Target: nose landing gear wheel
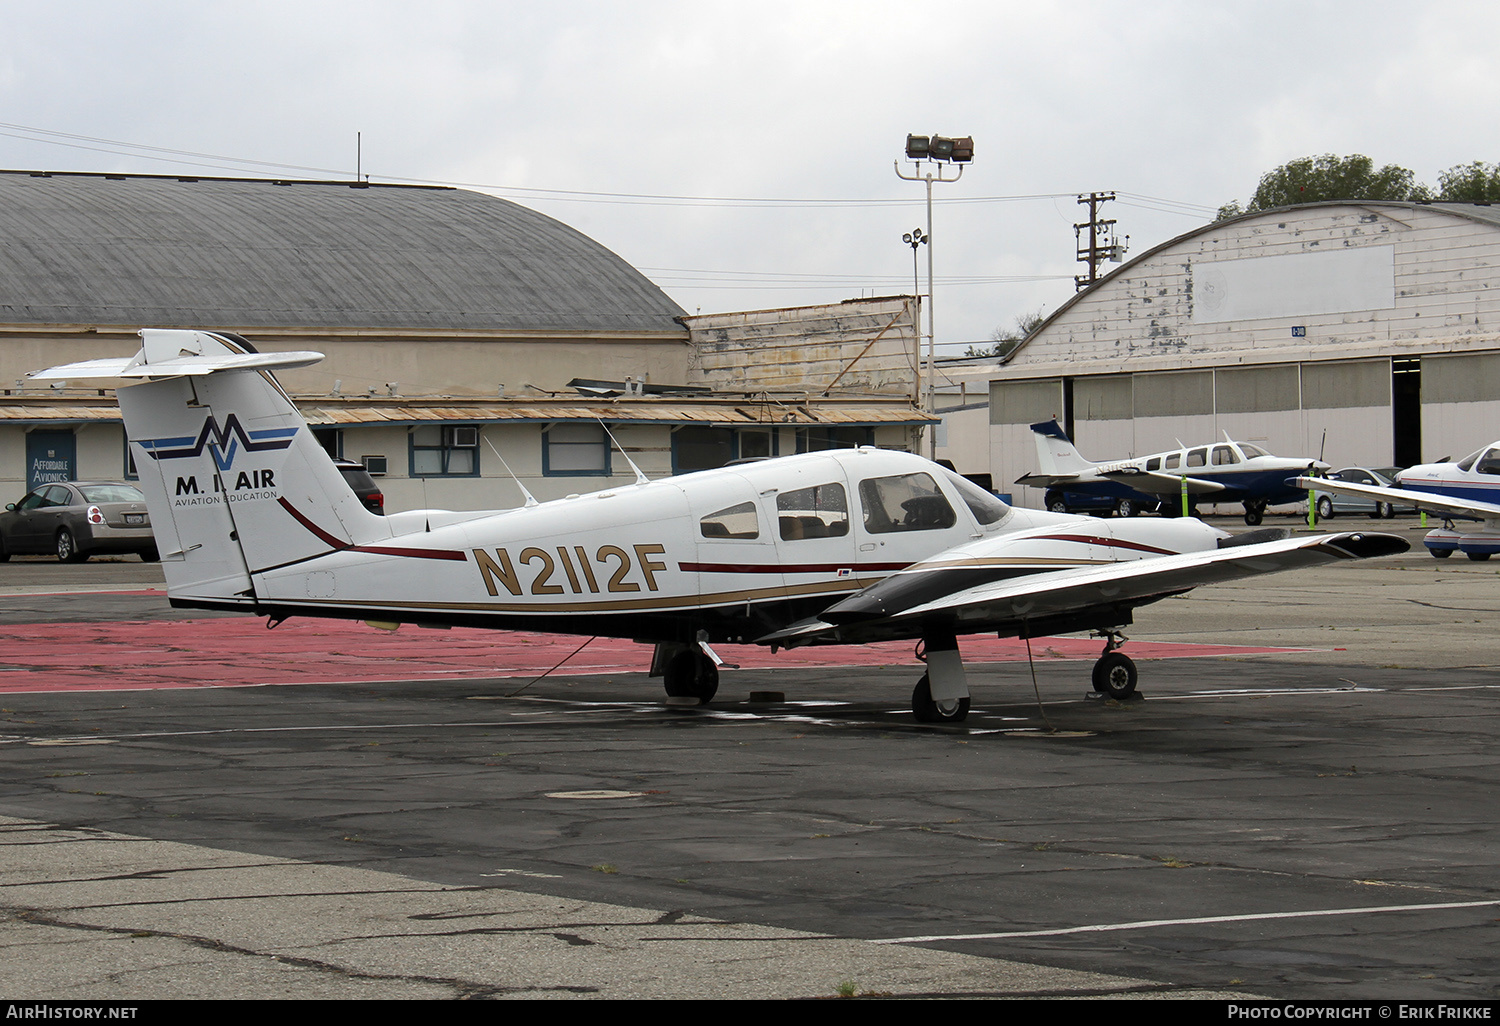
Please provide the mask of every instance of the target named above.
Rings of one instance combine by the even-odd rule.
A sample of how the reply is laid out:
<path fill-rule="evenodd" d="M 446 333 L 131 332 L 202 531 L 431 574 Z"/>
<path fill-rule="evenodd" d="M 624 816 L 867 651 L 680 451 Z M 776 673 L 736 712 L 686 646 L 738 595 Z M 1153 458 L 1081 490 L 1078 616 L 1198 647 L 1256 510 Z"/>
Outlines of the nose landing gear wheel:
<path fill-rule="evenodd" d="M 1133 660 L 1121 652 L 1111 651 L 1105 653 L 1095 664 L 1092 673 L 1092 684 L 1095 691 L 1109 697 L 1118 699 L 1128 697 L 1135 692 L 1137 680 L 1137 670 Z"/>
<path fill-rule="evenodd" d="M 966 696 L 956 700 L 936 701 L 932 698 L 928 676 L 924 674 L 915 687 L 912 698 L 912 706 L 915 719 L 919 722 L 959 722 L 966 719 L 970 706 L 970 698 Z"/>

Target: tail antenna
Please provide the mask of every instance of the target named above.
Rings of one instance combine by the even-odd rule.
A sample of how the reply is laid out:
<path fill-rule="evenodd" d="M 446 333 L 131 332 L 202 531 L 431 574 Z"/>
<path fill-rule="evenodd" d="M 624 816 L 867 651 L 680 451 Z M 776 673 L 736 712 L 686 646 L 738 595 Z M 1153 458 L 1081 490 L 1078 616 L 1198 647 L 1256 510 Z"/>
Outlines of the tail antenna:
<path fill-rule="evenodd" d="M 611 441 L 635 473 L 635 484 L 639 485 L 649 483 L 649 479 L 643 473 L 615 438 L 605 422 L 601 418 L 596 418 Z"/>
<path fill-rule="evenodd" d="M 490 439 L 486 437 L 485 441 L 505 468 L 522 493 L 525 499 L 523 508 L 528 508 L 539 504 L 532 494 L 510 468 L 508 464 Z"/>

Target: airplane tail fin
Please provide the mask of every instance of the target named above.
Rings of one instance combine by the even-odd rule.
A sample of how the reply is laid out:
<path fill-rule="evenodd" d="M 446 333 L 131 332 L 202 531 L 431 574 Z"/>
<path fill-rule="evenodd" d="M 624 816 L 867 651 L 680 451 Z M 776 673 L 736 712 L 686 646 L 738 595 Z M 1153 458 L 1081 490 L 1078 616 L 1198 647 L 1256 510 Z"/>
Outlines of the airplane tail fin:
<path fill-rule="evenodd" d="M 1031 425 L 1037 449 L 1040 476 L 1064 479 L 1094 470 L 1095 465 L 1081 456 L 1055 419 L 1051 421 Z"/>
<path fill-rule="evenodd" d="M 171 598 L 178 605 L 256 608 L 256 573 L 392 537 L 385 519 L 365 509 L 269 370 L 304 365 L 322 357 L 314 353 L 258 353 L 247 341 L 225 333 L 149 329 L 141 332 L 145 344 L 135 358 L 50 369 L 33 377 L 102 375 L 141 380 L 116 389 L 141 488 L 145 494 Z"/>

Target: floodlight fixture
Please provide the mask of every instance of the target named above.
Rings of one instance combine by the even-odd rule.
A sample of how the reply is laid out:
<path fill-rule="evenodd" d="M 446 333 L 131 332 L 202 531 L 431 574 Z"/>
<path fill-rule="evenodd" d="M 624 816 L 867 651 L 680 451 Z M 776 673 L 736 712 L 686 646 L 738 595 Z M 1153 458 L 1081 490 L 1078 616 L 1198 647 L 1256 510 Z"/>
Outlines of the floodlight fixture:
<path fill-rule="evenodd" d="M 906 154 L 910 159 L 917 160 L 927 159 L 929 155 L 929 136 L 908 134 L 906 144 Z"/>

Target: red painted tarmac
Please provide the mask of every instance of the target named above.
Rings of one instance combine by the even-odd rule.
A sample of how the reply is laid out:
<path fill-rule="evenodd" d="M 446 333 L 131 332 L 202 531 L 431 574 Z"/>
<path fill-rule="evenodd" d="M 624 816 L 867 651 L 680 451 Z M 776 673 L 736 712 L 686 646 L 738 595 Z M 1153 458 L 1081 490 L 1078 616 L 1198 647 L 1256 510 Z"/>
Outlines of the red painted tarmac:
<path fill-rule="evenodd" d="M 361 623 L 327 620 L 291 620 L 270 631 L 260 617 L 178 621 L 67 623 L 0 627 L 0 693 L 115 690 L 533 677 L 562 662 L 556 673 L 567 676 L 646 672 L 652 650 L 626 640 L 597 638 L 568 658 L 586 640 L 581 637 L 472 629 L 431 630 L 406 626 L 395 632 L 380 631 Z M 724 660 L 748 668 L 915 665 L 912 642 L 802 648 L 772 655 L 767 648 L 745 645 L 714 646 Z M 1128 651 L 1136 660 L 1280 653 L 1297 649 L 1216 645 L 1130 642 Z M 965 661 L 972 663 L 1025 661 L 1027 652 L 1023 641 L 979 636 L 960 639 Z M 1102 642 L 1087 638 L 1043 638 L 1031 642 L 1036 659 L 1095 660 Z"/>

